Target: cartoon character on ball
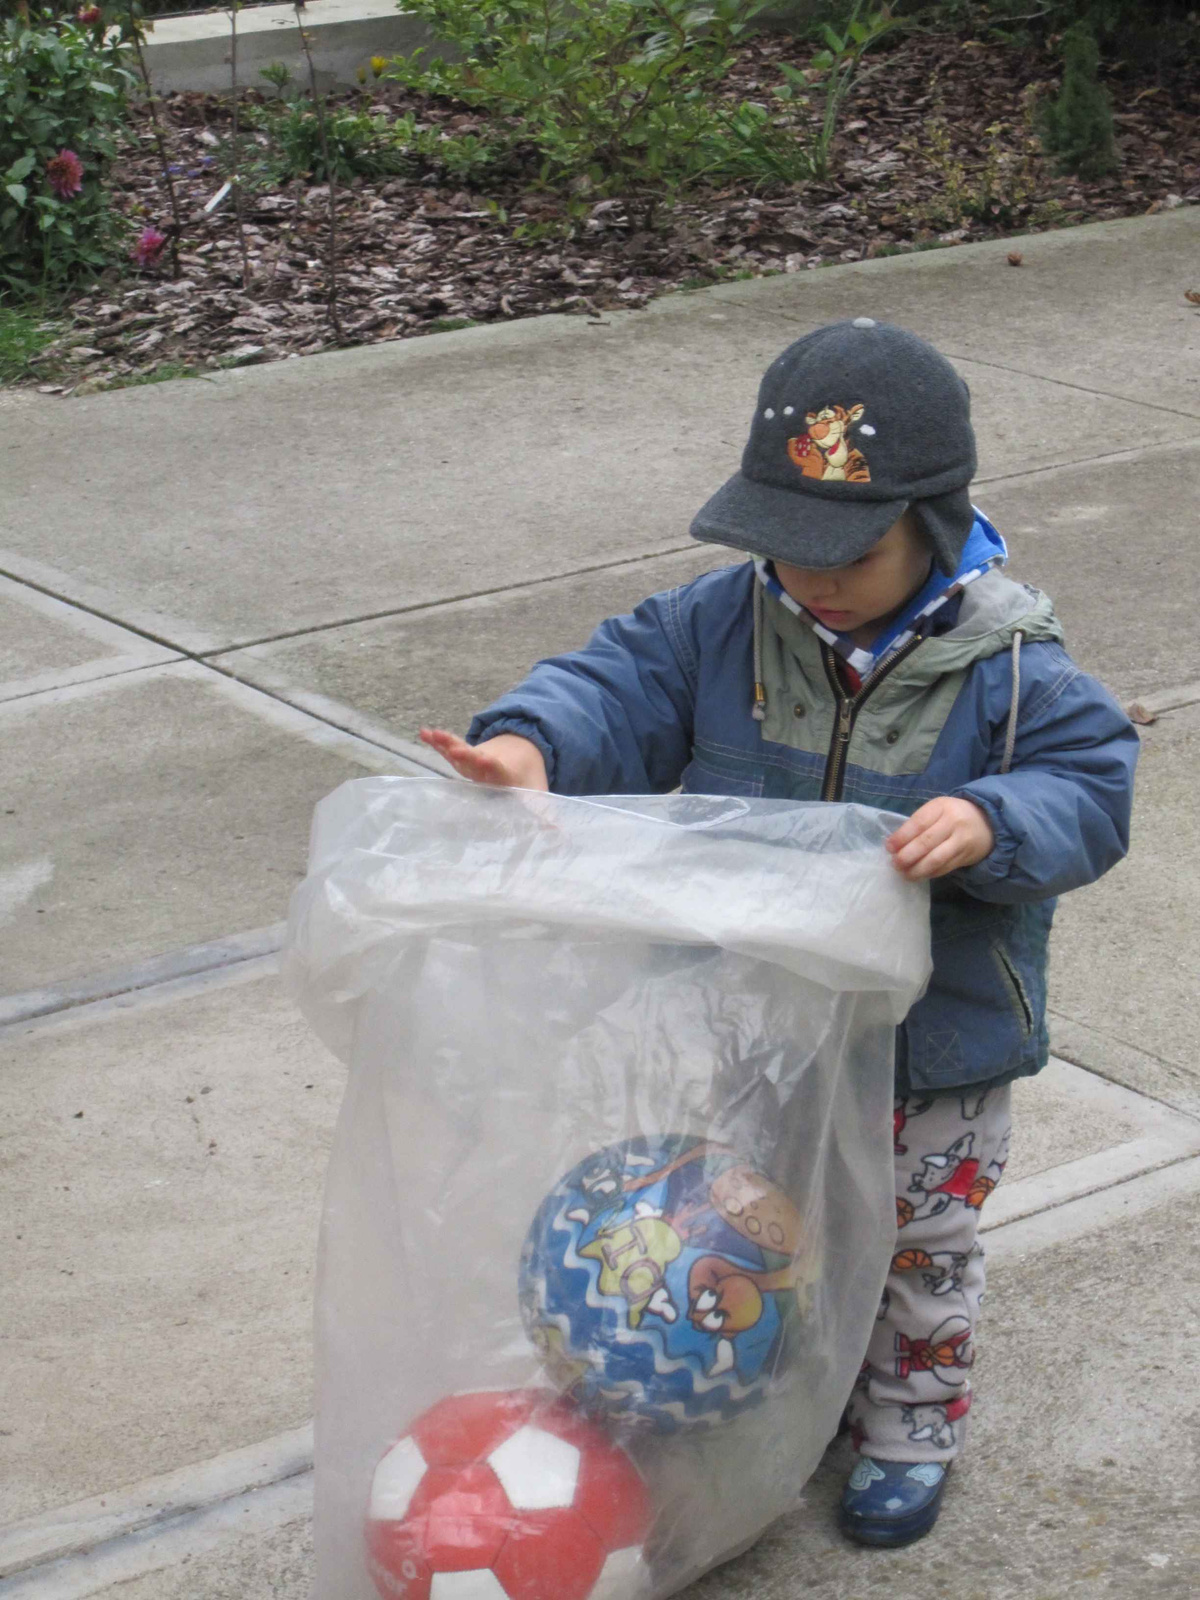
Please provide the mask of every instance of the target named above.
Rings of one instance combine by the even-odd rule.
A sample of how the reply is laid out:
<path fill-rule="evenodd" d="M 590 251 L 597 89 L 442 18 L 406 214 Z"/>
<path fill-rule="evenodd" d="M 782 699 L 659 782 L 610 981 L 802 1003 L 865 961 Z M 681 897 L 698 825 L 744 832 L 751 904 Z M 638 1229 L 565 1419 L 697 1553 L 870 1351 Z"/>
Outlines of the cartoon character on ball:
<path fill-rule="evenodd" d="M 728 1146 L 691 1137 L 635 1138 L 588 1157 L 562 1179 L 538 1210 L 521 1255 L 520 1296 L 524 1324 L 554 1382 L 586 1409 L 611 1420 L 663 1430 L 726 1421 L 764 1397 L 767 1383 L 783 1364 L 809 1281 L 798 1211 L 782 1190 Z"/>
<path fill-rule="evenodd" d="M 368 1568 L 383 1600 L 636 1600 L 649 1591 L 649 1573 L 641 1552 L 652 1517 L 646 1486 L 627 1455 L 596 1426 L 548 1390 L 523 1390 L 454 1394 L 422 1414 L 380 1460 L 372 1480 L 366 1530 Z"/>

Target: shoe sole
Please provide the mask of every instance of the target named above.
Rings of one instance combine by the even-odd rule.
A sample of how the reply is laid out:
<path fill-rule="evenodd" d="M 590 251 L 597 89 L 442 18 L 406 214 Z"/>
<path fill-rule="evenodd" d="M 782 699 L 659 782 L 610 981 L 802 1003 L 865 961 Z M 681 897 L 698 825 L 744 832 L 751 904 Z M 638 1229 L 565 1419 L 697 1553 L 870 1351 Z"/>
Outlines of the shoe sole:
<path fill-rule="evenodd" d="M 845 1521 L 838 1522 L 841 1532 L 851 1541 L 861 1546 L 875 1548 L 899 1548 L 916 1542 L 931 1532 L 936 1522 L 936 1518 L 914 1529 L 903 1529 L 864 1525 L 855 1525 Z"/>
<path fill-rule="evenodd" d="M 892 1519 L 860 1518 L 840 1513 L 838 1521 L 841 1532 L 852 1541 L 864 1546 L 880 1548 L 896 1548 L 915 1542 L 930 1532 L 935 1525 L 940 1511 L 941 1496 L 933 1504 L 914 1517 Z"/>

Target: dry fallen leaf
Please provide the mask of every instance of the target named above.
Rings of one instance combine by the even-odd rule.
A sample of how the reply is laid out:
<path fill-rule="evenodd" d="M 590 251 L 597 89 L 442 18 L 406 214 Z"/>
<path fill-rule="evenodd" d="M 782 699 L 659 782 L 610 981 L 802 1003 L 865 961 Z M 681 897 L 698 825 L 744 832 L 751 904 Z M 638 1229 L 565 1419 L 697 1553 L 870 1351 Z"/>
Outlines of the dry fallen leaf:
<path fill-rule="evenodd" d="M 1200 290 L 1189 290 L 1185 292 L 1185 298 L 1192 304 L 1200 306 Z"/>
<path fill-rule="evenodd" d="M 1007 260 L 1008 264 L 1015 267 L 1020 267 L 1023 263 L 1023 255 L 1018 251 L 1010 251 L 1007 256 Z"/>

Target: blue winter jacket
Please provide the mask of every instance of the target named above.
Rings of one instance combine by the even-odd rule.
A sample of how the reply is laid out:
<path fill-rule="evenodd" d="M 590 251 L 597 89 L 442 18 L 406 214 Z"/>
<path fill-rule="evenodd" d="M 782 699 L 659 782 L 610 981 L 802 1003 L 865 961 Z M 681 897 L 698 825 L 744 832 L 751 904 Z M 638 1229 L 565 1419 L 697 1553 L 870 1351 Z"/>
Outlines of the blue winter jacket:
<path fill-rule="evenodd" d="M 1034 1073 L 1047 1061 L 1046 995 L 1047 945 L 1056 896 L 1098 878 L 1126 853 L 1138 737 L 1125 715 L 1102 687 L 1070 661 L 1047 598 L 993 571 L 964 590 L 949 631 L 917 639 L 873 674 L 854 698 L 839 681 L 829 645 L 769 595 L 758 597 L 759 658 L 768 693 L 765 721 L 754 719 L 756 574 L 747 563 L 714 571 L 601 624 L 585 649 L 539 663 L 524 682 L 475 719 L 468 736 L 473 743 L 509 731 L 534 740 L 546 758 L 551 790 L 565 794 L 690 792 L 856 802 L 908 814 L 936 795 L 967 796 L 984 810 L 995 833 L 995 848 L 983 861 L 932 884 L 933 978 L 897 1034 L 897 1087 L 900 1092 L 940 1092 Z M 1012 736 L 1011 769 L 1003 772 L 1008 737 Z"/>

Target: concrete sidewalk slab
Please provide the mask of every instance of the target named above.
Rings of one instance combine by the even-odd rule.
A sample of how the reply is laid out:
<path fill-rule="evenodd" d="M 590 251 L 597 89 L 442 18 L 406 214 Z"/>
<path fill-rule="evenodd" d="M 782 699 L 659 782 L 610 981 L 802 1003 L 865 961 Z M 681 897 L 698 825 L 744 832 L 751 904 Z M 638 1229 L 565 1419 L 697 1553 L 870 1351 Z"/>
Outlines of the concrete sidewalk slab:
<path fill-rule="evenodd" d="M 94 1008 L 0 1037 L 0 1083 L 23 1104 L 5 1199 L 21 1236 L 10 1270 L 31 1289 L 11 1310 L 10 1478 L 35 1499 L 0 1507 L 0 1573 L 136 1533 L 144 1542 L 166 1536 L 172 1508 L 200 1507 L 298 1470 L 299 1433 L 246 1446 L 246 1432 L 289 1401 L 303 1406 L 307 1395 L 309 1267 L 320 1169 L 336 1112 L 342 1072 L 305 1032 L 271 977 L 231 975 L 158 1007 L 149 996 L 128 1011 Z M 1120 1179 L 1095 1158 L 1133 1153 L 1154 1129 L 1200 1146 L 1200 1126 L 1057 1062 L 1041 1078 L 1016 1085 L 1014 1157 L 987 1220 L 1000 1223 L 1087 1189 L 1080 1167 L 1091 1159 L 1091 1184 Z M 134 1490 L 113 1491 L 149 1465 L 156 1480 L 161 1458 L 192 1459 L 216 1442 L 222 1455 Z M 106 1337 L 106 1308 L 119 1302 L 133 1327 Z M 125 1414 L 119 1394 L 133 1367 L 140 1373 L 137 1403 Z M 71 1494 L 110 1485 L 103 1504 L 70 1505 Z M 63 1365 L 76 1373 L 88 1400 L 81 1406 L 60 1379 Z M 116 1411 L 121 1414 L 120 1446 L 101 1447 Z M 22 1536 L 2 1526 L 14 1511 L 33 1520 Z M 56 1287 L 50 1260 L 73 1281 Z M 165 1077 L 156 1065 L 169 1050 L 172 1064 Z M 229 1361 L 234 1378 L 217 1381 Z"/>
<path fill-rule="evenodd" d="M 1192 1117 L 1200 1119 L 1200 1089 L 1192 1053 L 1186 1052 L 1190 1065 L 1183 1067 L 1116 1037 L 1105 1027 L 1103 1017 L 1090 1024 L 1082 1023 L 1051 1007 L 1048 1012 L 1052 1049 L 1059 1058 L 1078 1064 L 1086 1064 L 1087 1070 L 1114 1083 L 1130 1087 Z"/>
<path fill-rule="evenodd" d="M 260 1440 L 311 1416 L 311 1298 L 320 1187 L 344 1072 L 313 1035 L 271 976 L 205 986 L 173 1005 L 77 1012 L 27 1035 L 13 1031 L 0 1038 L 0 1088 L 6 1107 L 0 1210 L 5 1215 L 3 1340 L 6 1399 L 0 1445 L 0 1524 Z"/>
<path fill-rule="evenodd" d="M 990 1284 L 969 1451 L 956 1470 L 938 1532 L 915 1548 L 886 1554 L 849 1547 L 834 1531 L 834 1507 L 852 1458 L 844 1440 L 835 1444 L 802 1494 L 800 1510 L 773 1526 L 749 1553 L 685 1591 L 688 1600 L 731 1600 L 749 1594 L 782 1600 L 800 1592 L 825 1600 L 875 1595 L 918 1600 L 945 1589 L 1015 1600 L 1077 1600 L 1147 1593 L 1190 1598 L 1200 1569 L 1200 1513 L 1187 1481 L 1198 1456 L 1193 1328 L 1175 1318 L 1181 1269 L 1186 1270 L 1190 1219 L 1200 1220 L 1195 1178 L 1168 1202 L 1114 1216 L 1098 1207 L 1092 1225 L 1060 1242 L 1043 1229 L 1034 1248 L 1003 1248 L 1022 1225 L 989 1236 Z M 312 1485 L 305 1475 L 180 1516 L 143 1541 L 119 1540 L 86 1558 L 21 1572 L 0 1590 L 18 1600 L 82 1600 L 93 1595 L 189 1596 L 189 1600 L 240 1600 L 269 1579 L 269 1592 L 286 1600 L 308 1596 L 306 1509 Z M 1147 1382 L 1145 1334 L 1154 1332 L 1153 1351 L 1192 1401 L 1181 1406 L 1175 1381 Z M 1171 1462 L 1167 1482 L 1148 1463 Z"/>
<path fill-rule="evenodd" d="M 177 659 L 174 652 L 131 635 L 123 629 L 22 584 L 0 576 L 0 701 L 54 687 Z"/>
<path fill-rule="evenodd" d="M 309 823 L 314 802 L 338 784 L 367 770 L 397 770 L 395 758 L 239 686 L 216 672 L 188 663 L 154 668 L 0 704 L 0 728 L 5 752 L 0 823 L 7 893 L 0 991 L 9 994 L 275 921 L 285 915 L 289 894 L 304 871 Z"/>
<path fill-rule="evenodd" d="M 1200 679 L 1200 632 L 1193 626 L 1191 508 L 1200 477 L 1200 440 L 1183 445 L 1155 447 L 1128 459 L 1097 462 L 1000 481 L 979 489 L 978 500 L 1004 533 L 1012 552 L 1011 574 L 1049 592 L 1067 632 L 1067 644 L 1078 663 L 1104 681 L 1122 703 L 1171 683 Z M 285 695 L 297 689 L 325 694 L 355 706 L 411 739 L 419 723 L 433 719 L 464 730 L 472 715 L 523 676 L 536 659 L 583 644 L 598 621 L 736 555 L 700 548 L 357 624 L 314 632 L 216 657 L 224 669 Z M 1152 629 L 1140 624 L 1150 614 L 1156 619 Z M 1148 520 L 1146 506 L 1161 508 Z"/>
<path fill-rule="evenodd" d="M 996 483 L 979 489 L 976 499 L 1002 530 L 1010 546 L 1012 574 L 1050 593 L 1066 630 L 1068 647 L 1078 663 L 1101 678 L 1124 704 L 1143 693 L 1200 679 L 1200 631 L 1195 624 L 1195 507 L 1200 484 L 1200 439 L 1193 443 L 1151 448 L 1125 459 L 1091 463 Z"/>
<path fill-rule="evenodd" d="M 1102 1093 L 1107 1086 L 1076 1068 L 1053 1061 L 1038 1076 L 1015 1081 L 1013 1088 L 1013 1139 L 1001 1193 L 1011 1192 L 1013 1185 L 1115 1147 L 1138 1136 L 1143 1123 L 1136 1107 L 1114 1108 Z"/>
<path fill-rule="evenodd" d="M 212 649 L 332 621 L 358 619 L 393 607 L 434 602 L 680 546 L 717 448 L 723 460 L 740 452 L 740 403 L 730 424 L 727 384 L 732 373 L 749 383 L 778 349 L 774 330 L 730 307 L 697 316 L 691 303 L 662 302 L 668 309 L 620 316 L 596 327 L 579 318 L 550 317 L 280 363 L 174 387 L 169 400 L 135 389 L 89 398 L 88 478 L 78 481 L 77 423 L 62 406 L 47 412 L 35 454 L 25 450 L 12 468 L 5 543 L 21 556 L 70 570 L 72 578 L 115 588 L 139 615 L 167 614 L 166 635 L 187 648 Z M 187 594 L 190 632 L 182 638 L 169 622 Z M 94 523 L 66 513 L 82 499 L 101 511 Z M 165 511 L 160 487 L 165 478 L 174 488 Z M 104 508 L 122 506 L 119 528 Z"/>
<path fill-rule="evenodd" d="M 282 1408 L 308 1406 L 308 1274 L 322 1167 L 340 1096 L 342 1070 L 312 1038 L 261 959 L 0 1032 L 0 1090 L 15 1109 L 2 1207 L 19 1235 L 4 1275 L 25 1290 L 9 1302 L 9 1501 L 0 1508 L 0 1522 L 26 1517 L 211 1453 L 262 1442 L 271 1424 L 292 1426 L 303 1418 Z M 1017 1134 L 1006 1180 L 986 1214 L 993 1251 L 1007 1221 L 1135 1174 L 1200 1144 L 1200 1125 L 1067 1065 L 1054 1062 L 1046 1072 L 1013 1088 Z M 170 1496 L 186 1505 L 184 1474 Z"/>
<path fill-rule="evenodd" d="M 846 316 L 867 314 L 902 324 L 927 337 L 952 357 L 1047 378 L 1068 387 L 1122 396 L 1141 405 L 1145 418 L 1160 408 L 1200 419 L 1200 320 L 1184 293 L 1196 285 L 1196 261 L 1200 246 L 1200 207 L 1186 206 L 1157 216 L 1112 222 L 876 260 L 815 272 L 721 286 L 713 296 L 765 315 L 784 315 L 806 328 Z M 1079 397 L 1066 394 L 1039 418 L 1045 436 L 1056 435 Z M 1025 264 L 1014 269 L 1006 259 L 1015 249 Z M 1123 442 L 1145 443 L 1140 434 Z"/>
<path fill-rule="evenodd" d="M 1059 909 L 1051 968 L 1051 1005 L 1061 1017 L 1133 1049 L 1132 1057 L 1108 1052 L 1101 1070 L 1136 1089 L 1154 1094 L 1183 1110 L 1200 1111 L 1200 1017 L 1196 989 L 1196 952 L 1200 945 L 1200 807 L 1196 804 L 1200 767 L 1200 705 L 1170 713 L 1142 732 L 1142 747 L 1130 858 L 1097 883 L 1065 897 Z"/>
<path fill-rule="evenodd" d="M 989 1600 L 1088 1600 L 1134 1596 L 1189 1600 L 1200 1588 L 1200 1505 L 1192 1487 L 1200 1462 L 1200 1394 L 1195 1319 L 1181 1313 L 1178 1289 L 1192 1271 L 1191 1230 L 1200 1223 L 1200 1196 L 1149 1212 L 1109 1232 L 993 1268 L 990 1275 L 968 1451 L 953 1475 L 938 1528 L 927 1540 L 898 1552 L 875 1552 L 850 1547 L 832 1530 L 834 1507 L 851 1460 L 845 1444 L 837 1447 L 804 1491 L 805 1509 L 778 1525 L 754 1551 L 685 1591 L 688 1600 L 791 1600 L 800 1592 L 813 1600 L 927 1600 L 934 1594 L 986 1595 Z"/>
<path fill-rule="evenodd" d="M 36 676 L 63 673 L 95 660 L 98 655 L 116 655 L 117 651 L 104 652 L 95 642 L 24 602 L 23 587 L 0 579 L 0 694 L 7 698 L 14 682 Z"/>
<path fill-rule="evenodd" d="M 68 597 L 100 585 L 118 594 L 119 613 L 183 649 L 209 651 L 643 556 L 679 547 L 698 505 L 738 464 L 761 370 L 798 331 L 795 306 L 813 322 L 864 307 L 860 268 L 841 268 L 664 298 L 640 313 L 614 313 L 596 322 L 554 316 L 235 371 L 166 389 L 129 389 L 47 409 L 34 446 L 10 457 L 6 542 L 21 562 L 65 571 Z M 990 358 L 1010 355 L 1008 337 L 994 327 L 959 364 L 973 386 L 984 479 L 1110 454 L 1116 446 L 1200 436 L 1200 418 L 1147 402 L 1124 354 L 1125 388 L 1111 395 L 1063 385 L 1048 362 L 1029 375 Z M 1093 274 L 1091 231 L 1076 231 L 1073 254 L 1056 245 L 1071 281 L 1025 299 L 1020 312 L 1031 349 L 1077 314 L 1081 272 L 1087 272 L 1090 317 L 1105 353 L 1129 320 L 1126 278 Z M 980 273 L 1011 272 L 982 246 L 869 264 L 873 286 L 903 281 L 930 318 L 971 296 Z M 1181 260 L 1192 236 L 1180 229 L 1161 236 Z M 91 446 L 82 467 L 77 446 L 82 406 Z"/>
<path fill-rule="evenodd" d="M 465 732 L 472 715 L 524 676 L 535 659 L 583 646 L 602 617 L 630 609 L 649 594 L 687 581 L 714 566 L 724 565 L 733 553 L 695 543 L 678 554 L 647 559 L 373 621 L 307 633 L 296 638 L 222 655 L 213 660 L 245 682 L 267 687 L 286 698 L 314 691 L 350 704 L 411 739 L 423 723 Z"/>

